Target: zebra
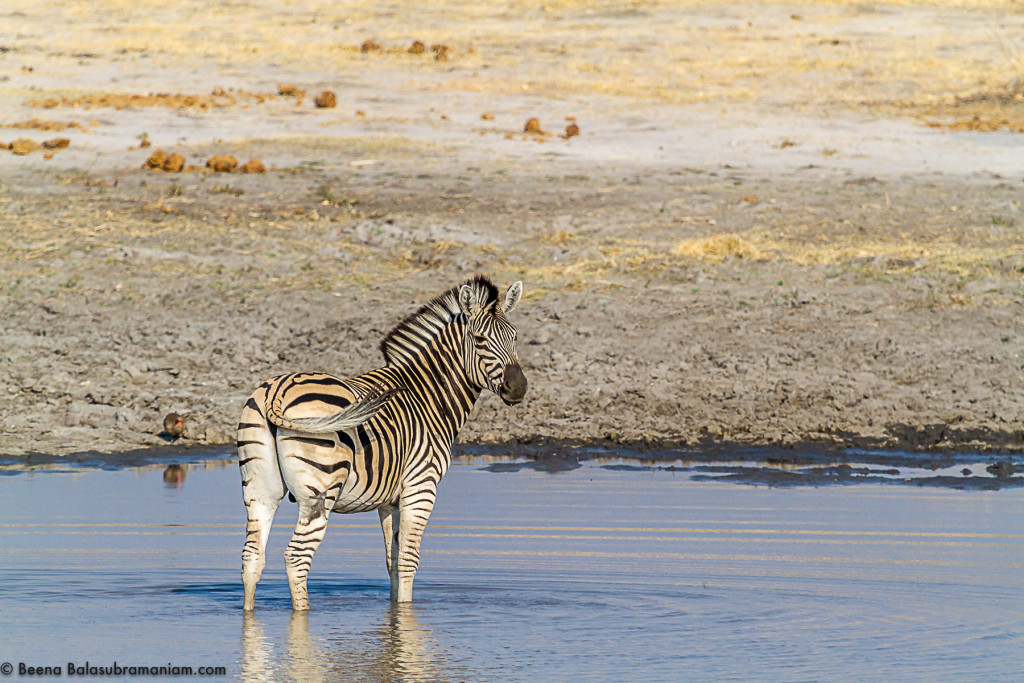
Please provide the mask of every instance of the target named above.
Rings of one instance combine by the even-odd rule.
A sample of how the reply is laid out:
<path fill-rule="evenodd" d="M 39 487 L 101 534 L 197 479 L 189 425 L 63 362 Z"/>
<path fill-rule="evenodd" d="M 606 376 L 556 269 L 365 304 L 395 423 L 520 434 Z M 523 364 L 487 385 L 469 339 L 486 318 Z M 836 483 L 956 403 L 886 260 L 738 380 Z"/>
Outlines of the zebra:
<path fill-rule="evenodd" d="M 450 464 L 453 444 L 482 390 L 489 389 L 510 407 L 523 401 L 528 385 L 516 352 L 517 331 L 507 317 L 519 302 L 524 288 L 520 280 L 510 286 L 501 300 L 496 286 L 487 277 L 477 276 L 429 301 L 394 327 L 379 344 L 386 365 L 354 377 L 342 378 L 317 372 L 280 375 L 260 385 L 244 404 L 237 433 L 237 446 L 247 524 L 242 556 L 243 610 L 253 610 L 256 585 L 265 565 L 264 553 L 275 513 L 285 495 L 298 504 L 298 522 L 284 553 L 293 611 L 309 610 L 306 581 L 314 554 L 324 537 L 330 512 L 350 513 L 377 510 L 384 537 L 391 602 L 410 603 L 422 535 L 435 502 L 437 486 Z"/>

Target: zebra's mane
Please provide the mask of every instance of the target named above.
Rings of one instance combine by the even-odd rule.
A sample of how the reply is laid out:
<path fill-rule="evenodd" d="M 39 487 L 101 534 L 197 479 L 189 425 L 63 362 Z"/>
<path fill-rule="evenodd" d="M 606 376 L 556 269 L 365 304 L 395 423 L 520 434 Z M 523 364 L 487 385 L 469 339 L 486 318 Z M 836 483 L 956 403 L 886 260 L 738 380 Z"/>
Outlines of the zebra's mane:
<path fill-rule="evenodd" d="M 379 347 L 387 364 L 393 364 L 411 356 L 417 350 L 423 348 L 429 339 L 433 338 L 443 329 L 454 321 L 465 318 L 459 305 L 459 290 L 466 284 L 475 290 L 479 302 L 486 307 L 498 301 L 499 293 L 497 287 L 487 278 L 479 274 L 472 279 L 453 287 L 430 301 L 408 316 L 387 333 L 381 342 Z"/>

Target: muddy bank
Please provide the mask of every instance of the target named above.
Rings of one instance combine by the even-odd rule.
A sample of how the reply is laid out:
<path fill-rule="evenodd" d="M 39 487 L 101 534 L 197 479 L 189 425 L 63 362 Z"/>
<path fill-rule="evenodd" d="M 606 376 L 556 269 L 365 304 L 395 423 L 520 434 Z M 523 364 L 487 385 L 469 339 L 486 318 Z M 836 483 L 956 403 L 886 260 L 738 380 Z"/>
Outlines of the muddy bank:
<path fill-rule="evenodd" d="M 507 410 L 494 396 L 483 396 L 463 436 L 469 444 L 571 439 L 627 444 L 735 444 L 1006 452 L 1020 448 L 1024 385 L 1021 381 L 1022 305 L 1018 228 L 992 225 L 993 205 L 1017 221 L 1018 188 L 992 179 L 920 182 L 898 179 L 861 184 L 741 177 L 649 171 L 601 194 L 590 188 L 623 181 L 619 174 L 579 183 L 564 167 L 540 176 L 520 170 L 514 180 L 468 181 L 457 199 L 436 190 L 443 181 L 417 177 L 414 160 L 397 158 L 386 173 L 398 187 L 372 187 L 374 176 L 343 179 L 356 204 L 324 202 L 317 191 L 326 184 L 342 185 L 336 170 L 247 177 L 238 196 L 187 186 L 179 203 L 159 202 L 166 189 L 141 170 L 129 173 L 25 174 L 24 185 L 4 185 L 3 341 L 0 453 L 114 450 L 161 444 L 162 417 L 172 411 L 187 415 L 186 443 L 228 443 L 247 392 L 270 375 L 301 370 L 354 374 L 379 365 L 378 341 L 389 328 L 426 299 L 479 271 L 503 282 L 524 278 L 527 298 L 515 315 L 531 391 L 523 405 Z M 718 235 L 758 250 L 753 259 L 715 251 Z M 778 202 L 755 205 L 739 200 L 753 191 Z M 908 243 L 918 256 L 899 256 Z"/>

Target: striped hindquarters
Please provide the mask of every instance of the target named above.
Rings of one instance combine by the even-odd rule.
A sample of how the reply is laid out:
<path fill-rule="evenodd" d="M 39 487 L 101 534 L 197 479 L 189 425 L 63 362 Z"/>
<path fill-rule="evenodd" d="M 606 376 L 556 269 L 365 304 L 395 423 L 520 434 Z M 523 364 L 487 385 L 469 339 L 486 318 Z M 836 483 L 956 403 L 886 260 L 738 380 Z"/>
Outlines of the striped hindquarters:
<path fill-rule="evenodd" d="M 275 475 L 296 498 L 318 497 L 331 502 L 337 511 L 352 512 L 373 509 L 394 497 L 401 479 L 409 439 L 404 408 L 392 397 L 405 392 L 387 373 L 373 372 L 348 380 L 320 373 L 302 373 L 277 377 L 262 385 L 250 398 L 243 415 L 255 415 L 273 431 Z M 240 455 L 250 458 L 247 441 L 254 438 L 247 426 L 239 431 Z"/>

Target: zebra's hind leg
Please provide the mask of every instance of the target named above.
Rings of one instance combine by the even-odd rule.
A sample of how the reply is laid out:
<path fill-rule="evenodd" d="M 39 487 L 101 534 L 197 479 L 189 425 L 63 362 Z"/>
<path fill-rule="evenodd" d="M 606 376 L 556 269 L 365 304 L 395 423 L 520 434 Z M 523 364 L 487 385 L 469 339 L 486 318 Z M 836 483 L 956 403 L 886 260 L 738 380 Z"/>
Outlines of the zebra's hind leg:
<path fill-rule="evenodd" d="M 294 533 L 284 553 L 287 575 L 291 594 L 293 610 L 300 611 L 309 609 L 307 586 L 307 578 L 313 557 L 326 532 L 328 518 L 334 503 L 334 497 L 328 497 L 328 491 L 321 491 L 312 496 L 299 499 L 299 517 Z"/>
<path fill-rule="evenodd" d="M 244 594 L 243 610 L 250 610 L 254 609 L 254 599 L 256 586 L 261 577 L 265 564 L 265 551 L 273 521 L 280 499 L 276 503 L 255 500 L 247 501 L 247 513 L 246 540 L 243 548 L 242 559 L 243 564 L 242 575 Z"/>
<path fill-rule="evenodd" d="M 265 565 L 265 550 L 276 511 L 285 493 L 285 486 L 278 466 L 272 433 L 262 424 L 244 422 L 240 425 L 238 442 L 239 462 L 242 479 L 243 500 L 247 513 L 246 536 L 242 553 L 242 576 L 244 592 L 243 610 L 253 610 L 255 590 Z"/>

